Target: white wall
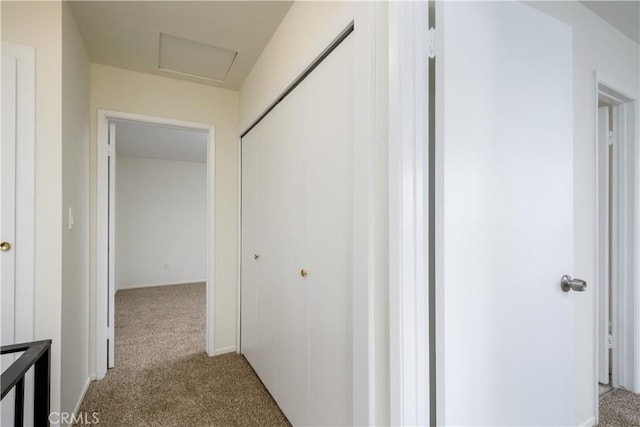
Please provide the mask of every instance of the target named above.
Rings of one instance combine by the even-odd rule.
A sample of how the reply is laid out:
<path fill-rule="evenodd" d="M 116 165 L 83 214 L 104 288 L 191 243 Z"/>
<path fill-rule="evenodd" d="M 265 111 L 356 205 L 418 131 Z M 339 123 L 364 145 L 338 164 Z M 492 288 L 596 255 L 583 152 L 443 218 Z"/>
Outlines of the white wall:
<path fill-rule="evenodd" d="M 90 66 L 89 59 L 68 4 L 63 2 L 62 11 L 62 205 L 61 209 L 62 257 L 62 327 L 61 410 L 69 412 L 74 411 L 78 406 L 83 396 L 89 381 L 89 185 L 89 130 Z M 68 208 L 73 210 L 74 223 L 72 231 L 68 227 Z"/>
<path fill-rule="evenodd" d="M 574 30 L 574 221 L 574 276 L 583 278 L 589 283 L 596 283 L 596 219 L 595 215 L 596 191 L 595 165 L 596 115 L 597 102 L 594 71 L 602 72 L 611 84 L 635 99 L 640 95 L 639 68 L 640 46 L 625 36 L 585 7 L 576 2 L 530 2 L 532 6 L 571 25 Z M 596 292 L 586 292 L 586 298 L 580 298 L 574 315 L 578 342 L 590 344 L 576 349 L 575 360 L 581 365 L 574 368 L 581 372 L 590 372 L 594 370 L 593 346 L 596 321 L 594 314 Z M 597 403 L 594 399 L 596 385 L 591 376 L 583 376 L 573 395 L 578 403 L 576 419 L 587 421 L 595 412 Z"/>
<path fill-rule="evenodd" d="M 116 289 L 154 285 L 201 282 L 206 281 L 207 183 L 207 163 L 201 163 L 118 156 L 116 165 Z"/>
<path fill-rule="evenodd" d="M 97 183 L 96 154 L 97 140 L 97 110 L 103 109 L 192 122 L 211 124 L 215 126 L 215 152 L 209 152 L 209 162 L 215 162 L 215 200 L 210 201 L 215 208 L 215 233 L 216 237 L 215 270 L 215 349 L 234 349 L 236 342 L 237 283 L 238 183 L 238 96 L 237 92 L 96 64 L 91 65 L 91 113 L 90 178 L 91 210 L 90 309 L 91 352 L 90 356 L 91 372 L 95 375 L 95 340 L 96 244 L 96 201 Z"/>
<path fill-rule="evenodd" d="M 60 410 L 61 398 L 60 394 L 61 368 L 62 248 L 61 226 L 62 222 L 62 116 L 61 112 L 62 98 L 62 3 L 44 1 L 40 2 L 1 2 L 2 18 L 2 40 L 32 46 L 36 51 L 36 133 L 35 148 L 36 154 L 35 212 L 35 339 L 52 339 L 51 360 L 51 411 Z"/>
<path fill-rule="evenodd" d="M 333 2 L 294 2 L 240 89 L 240 132 L 244 131 L 266 108 L 330 43 L 353 20 L 355 24 L 354 33 L 348 37 L 355 37 L 354 55 L 356 80 L 354 87 L 357 101 L 354 106 L 355 148 L 355 159 L 369 159 L 370 163 L 356 161 L 354 166 L 355 182 L 354 204 L 357 217 L 363 218 L 362 206 L 368 213 L 367 220 L 357 221 L 354 241 L 367 243 L 353 248 L 357 261 L 354 266 L 354 298 L 363 303 L 354 305 L 354 424 L 389 424 L 388 270 L 387 173 L 388 152 L 386 126 L 388 115 L 386 102 L 388 57 L 387 48 L 387 10 L 384 2 Z M 371 349 L 371 358 L 366 354 Z"/>

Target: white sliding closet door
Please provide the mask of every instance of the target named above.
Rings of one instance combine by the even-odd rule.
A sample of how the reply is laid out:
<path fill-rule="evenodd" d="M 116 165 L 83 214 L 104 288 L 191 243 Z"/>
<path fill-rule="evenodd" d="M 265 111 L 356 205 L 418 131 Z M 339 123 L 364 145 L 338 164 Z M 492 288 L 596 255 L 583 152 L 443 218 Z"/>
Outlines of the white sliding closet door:
<path fill-rule="evenodd" d="M 250 132 L 242 139 L 242 320 L 241 327 L 242 351 L 293 425 L 352 425 L 352 360 L 353 168 L 353 41 L 347 39 L 333 52 Z"/>
<path fill-rule="evenodd" d="M 277 349 L 277 402 L 290 421 L 295 425 L 307 424 L 306 404 L 308 395 L 307 372 L 307 289 L 301 279 L 300 272 L 305 238 L 303 226 L 305 211 L 303 203 L 305 187 L 302 177 L 304 169 L 302 152 L 306 141 L 304 133 L 306 120 L 304 113 L 305 91 L 295 90 L 264 120 L 273 130 L 273 141 L 263 147 L 266 151 L 262 158 L 267 168 L 262 181 L 265 185 L 265 202 L 261 209 L 269 220 L 262 234 L 266 254 L 269 258 L 270 270 L 264 272 L 265 279 L 269 278 L 269 282 L 264 284 L 275 297 L 270 308 L 275 322 L 275 334 L 265 338 L 265 345 L 275 345 Z"/>
<path fill-rule="evenodd" d="M 258 208 L 258 172 L 257 141 L 245 141 L 243 145 L 242 160 L 242 211 L 241 274 L 242 284 L 241 305 L 242 309 L 241 318 L 241 345 L 244 356 L 255 368 L 258 362 L 257 345 L 258 330 L 257 315 L 257 289 L 259 255 L 257 242 L 258 228 L 257 216 Z"/>
<path fill-rule="evenodd" d="M 354 104 L 352 66 L 353 51 L 351 41 L 346 41 L 316 70 L 308 85 L 309 113 L 306 150 L 306 199 L 305 266 L 310 271 L 305 282 L 309 292 L 309 420 L 313 425 L 352 425 L 352 338 L 353 188 L 353 108 Z"/>

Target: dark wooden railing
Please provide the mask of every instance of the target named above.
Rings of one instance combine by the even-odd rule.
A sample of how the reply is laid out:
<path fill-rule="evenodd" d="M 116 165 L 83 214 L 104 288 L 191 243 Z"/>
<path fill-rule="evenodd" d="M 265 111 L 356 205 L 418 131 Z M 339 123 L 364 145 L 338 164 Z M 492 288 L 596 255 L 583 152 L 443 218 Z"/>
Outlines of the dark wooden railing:
<path fill-rule="evenodd" d="M 15 387 L 15 406 L 14 425 L 22 427 L 24 422 L 24 376 L 33 365 L 34 369 L 34 426 L 49 426 L 50 394 L 50 353 L 51 339 L 26 343 L 2 346 L 1 355 L 20 352 L 25 352 L 7 368 L 1 375 L 1 398 L 3 399 Z"/>

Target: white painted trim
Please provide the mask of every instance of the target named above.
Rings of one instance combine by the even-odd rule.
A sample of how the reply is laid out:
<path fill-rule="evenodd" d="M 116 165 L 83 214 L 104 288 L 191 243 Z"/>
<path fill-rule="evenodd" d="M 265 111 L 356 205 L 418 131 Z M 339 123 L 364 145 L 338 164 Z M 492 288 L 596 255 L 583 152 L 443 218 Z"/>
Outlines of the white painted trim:
<path fill-rule="evenodd" d="M 35 332 L 35 102 L 36 98 L 35 85 L 35 48 L 28 46 L 2 41 L 2 54 L 16 58 L 16 77 L 17 81 L 16 96 L 19 101 L 16 108 L 16 134 L 19 140 L 16 146 L 16 173 L 15 180 L 16 190 L 15 240 L 14 249 L 16 253 L 15 278 L 16 287 L 15 296 L 15 305 L 21 309 L 16 312 L 15 331 L 15 342 L 26 342 L 33 341 Z"/>
<path fill-rule="evenodd" d="M 107 271 L 107 264 L 104 260 L 106 256 L 105 249 L 108 243 L 107 224 L 107 216 L 106 211 L 108 206 L 107 173 L 107 165 L 106 161 L 108 138 L 108 125 L 106 112 L 98 111 L 97 132 L 97 220 L 96 224 L 97 246 L 96 289 L 96 329 L 95 333 L 96 337 L 95 343 L 96 349 L 96 379 L 102 379 L 107 372 L 107 339 L 108 335 L 107 320 L 107 297 L 106 293 L 107 285 L 106 279 Z"/>
<path fill-rule="evenodd" d="M 132 121 L 183 128 L 208 131 L 207 159 L 207 190 L 208 194 L 207 203 L 207 286 L 206 352 L 212 357 L 215 352 L 215 321 L 214 317 L 215 303 L 215 186 L 213 181 L 215 177 L 215 127 L 210 124 L 197 123 L 130 113 L 99 109 L 97 125 L 97 246 L 96 293 L 96 338 L 95 342 L 96 350 L 96 379 L 102 379 L 106 373 L 107 305 L 106 288 L 107 290 L 106 276 L 107 272 L 106 251 L 108 240 L 106 223 L 107 199 L 107 173 L 106 169 L 108 120 L 112 119 Z"/>
<path fill-rule="evenodd" d="M 215 186 L 215 127 L 208 124 L 207 153 L 207 260 L 206 302 L 206 337 L 205 348 L 208 355 L 213 356 L 215 352 L 215 264 L 216 251 L 215 238 L 216 213 L 215 199 L 216 195 Z"/>
<path fill-rule="evenodd" d="M 633 273 L 634 277 L 634 293 L 635 299 L 634 303 L 635 311 L 632 321 L 636 328 L 634 335 L 634 352 L 636 364 L 634 373 L 635 393 L 640 393 L 640 100 L 634 101 L 635 117 L 635 132 L 632 152 L 635 165 L 635 175 L 634 177 L 635 187 L 634 191 L 635 203 L 633 207 L 635 210 L 633 221 L 635 230 L 633 243 L 634 253 L 633 261 L 634 265 Z"/>
<path fill-rule="evenodd" d="M 73 414 L 77 414 L 87 392 L 91 382 L 91 378 L 87 377 L 87 379 L 81 393 L 80 392 L 79 398 L 75 406 L 74 405 Z"/>
<path fill-rule="evenodd" d="M 120 290 L 125 290 L 145 288 L 166 286 L 179 285 L 193 284 L 206 282 L 206 278 L 202 279 L 194 280 L 179 281 L 173 282 L 163 282 L 143 284 L 132 285 L 122 286 L 117 287 L 116 292 Z"/>
<path fill-rule="evenodd" d="M 108 175 L 110 180 L 108 185 L 110 189 L 108 205 L 109 209 L 108 222 L 108 237 L 109 245 L 112 249 L 108 254 L 108 265 L 112 266 L 108 271 L 108 307 L 112 308 L 107 312 L 108 320 L 107 336 L 108 340 L 107 363 L 108 369 L 115 367 L 115 300 L 116 288 L 115 269 L 117 264 L 115 255 L 116 247 L 116 238 L 115 229 L 117 180 L 116 173 L 116 166 L 117 158 L 116 154 L 117 146 L 116 124 L 110 121 L 108 124 L 109 158 L 108 167 L 109 168 Z"/>
<path fill-rule="evenodd" d="M 389 236 L 390 348 L 390 425 L 430 425 L 429 326 L 428 283 L 429 279 L 428 230 L 428 119 L 428 38 L 428 2 L 392 2 L 389 6 Z"/>
<path fill-rule="evenodd" d="M 598 226 L 602 220 L 597 213 L 599 203 L 603 202 L 600 192 L 599 171 L 606 166 L 598 154 L 598 140 L 597 99 L 603 98 L 613 105 L 615 143 L 613 153 L 614 169 L 612 179 L 613 210 L 611 219 L 612 223 L 612 257 L 615 261 L 610 264 L 613 281 L 611 313 L 614 342 L 611 364 L 612 372 L 612 385 L 640 393 L 639 362 L 639 340 L 637 319 L 640 314 L 638 272 L 638 230 L 640 210 L 638 206 L 639 188 L 637 182 L 639 174 L 640 159 L 638 155 L 638 126 L 637 105 L 627 93 L 619 90 L 617 85 L 601 73 L 594 71 L 596 132 L 595 144 L 596 152 L 595 170 L 596 174 L 596 254 L 596 279 L 605 262 L 602 258 L 607 252 L 607 242 L 603 242 L 598 232 Z M 594 336 L 594 379 L 593 406 L 596 413 L 593 420 L 598 421 L 598 408 L 599 396 L 597 387 L 598 373 L 598 349 L 600 345 L 596 322 Z M 599 301 L 597 292 L 595 296 L 594 312 L 596 320 Z M 637 301 L 631 301 L 632 294 L 636 296 Z M 632 242 L 628 236 L 634 236 Z M 605 86 L 604 93 L 601 86 Z"/>
<path fill-rule="evenodd" d="M 444 325 L 444 259 L 444 123 L 443 114 L 436 114 L 435 132 L 436 136 L 434 159 L 432 163 L 435 169 L 431 174 L 434 178 L 435 184 L 434 194 L 432 200 L 435 205 L 434 213 L 435 217 L 435 236 L 429 236 L 435 240 L 435 253 L 429 257 L 435 265 L 435 301 L 433 305 L 435 309 L 435 324 L 433 328 L 435 336 L 434 352 L 436 361 L 435 371 L 436 407 L 431 409 L 436 411 L 435 418 L 438 425 L 447 425 L 445 393 L 446 388 L 445 379 L 445 370 L 446 360 L 444 350 L 445 346 Z M 436 62 L 436 83 L 435 87 L 436 95 L 436 112 L 444 110 L 444 80 L 438 76 L 444 76 L 444 61 L 446 57 L 446 52 L 444 48 L 444 37 L 436 37 L 435 45 L 438 56 Z M 438 23 L 444 22 L 444 2 L 435 2 L 435 22 L 442 34 L 442 27 Z"/>
<path fill-rule="evenodd" d="M 237 351 L 237 347 L 233 346 L 228 346 L 230 347 L 219 348 L 221 349 L 216 349 L 213 355 L 216 356 L 224 354 L 233 353 Z"/>
<path fill-rule="evenodd" d="M 236 324 L 236 349 L 238 353 L 242 353 L 241 338 L 241 326 L 242 294 L 242 142 L 241 138 L 238 138 L 237 145 L 237 155 L 238 163 L 237 168 L 238 172 L 237 183 L 237 193 L 238 197 L 237 204 L 237 219 L 238 223 L 237 230 L 237 280 L 236 299 L 237 303 Z"/>
<path fill-rule="evenodd" d="M 578 425 L 581 427 L 592 427 L 596 425 L 597 424 L 596 419 L 597 418 L 592 417 L 588 419 L 580 424 Z"/>

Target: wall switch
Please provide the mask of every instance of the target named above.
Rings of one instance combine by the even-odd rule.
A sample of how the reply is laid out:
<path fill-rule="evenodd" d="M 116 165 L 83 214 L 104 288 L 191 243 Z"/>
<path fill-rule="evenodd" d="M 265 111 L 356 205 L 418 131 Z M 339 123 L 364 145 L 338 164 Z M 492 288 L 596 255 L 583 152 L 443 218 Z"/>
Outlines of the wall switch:
<path fill-rule="evenodd" d="M 74 220 L 73 209 L 74 208 L 70 207 L 68 209 L 68 229 L 71 230 L 72 230 L 74 225 Z"/>

